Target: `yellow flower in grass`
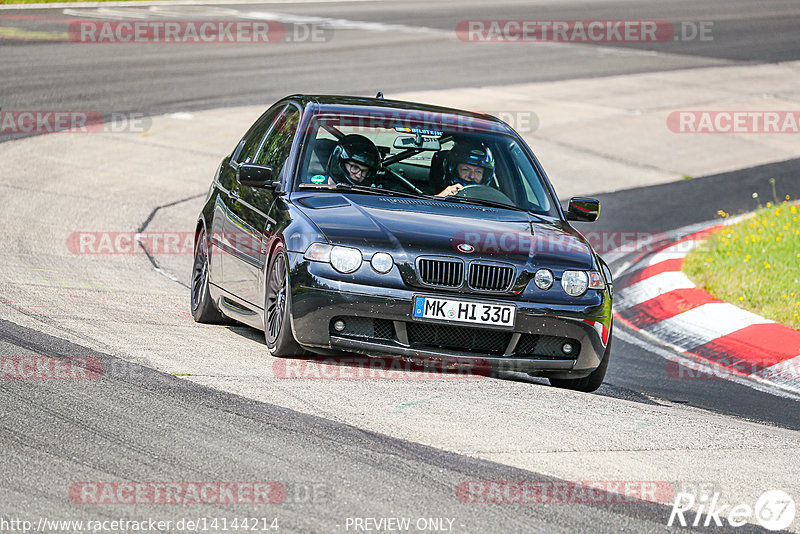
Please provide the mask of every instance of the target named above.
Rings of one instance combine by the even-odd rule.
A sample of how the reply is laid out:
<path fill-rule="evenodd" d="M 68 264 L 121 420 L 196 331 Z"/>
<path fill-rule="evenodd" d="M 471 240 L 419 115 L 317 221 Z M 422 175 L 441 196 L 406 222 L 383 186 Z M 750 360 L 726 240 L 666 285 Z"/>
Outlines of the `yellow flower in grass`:
<path fill-rule="evenodd" d="M 768 262 L 764 262 L 764 267 L 767 269 L 771 268 L 771 266 Z"/>

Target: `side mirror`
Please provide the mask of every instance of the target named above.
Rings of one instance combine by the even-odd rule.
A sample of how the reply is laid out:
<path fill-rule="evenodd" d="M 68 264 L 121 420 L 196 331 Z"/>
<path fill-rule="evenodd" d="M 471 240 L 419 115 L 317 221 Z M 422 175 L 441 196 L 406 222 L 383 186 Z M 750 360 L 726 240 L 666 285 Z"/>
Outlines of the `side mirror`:
<path fill-rule="evenodd" d="M 241 185 L 264 188 L 275 188 L 281 183 L 273 180 L 273 169 L 267 166 L 252 164 L 242 164 L 238 167 L 237 174 L 237 179 Z"/>
<path fill-rule="evenodd" d="M 600 209 L 600 203 L 597 199 L 575 197 L 570 199 L 567 214 L 567 220 L 581 222 L 594 222 L 598 217 Z"/>

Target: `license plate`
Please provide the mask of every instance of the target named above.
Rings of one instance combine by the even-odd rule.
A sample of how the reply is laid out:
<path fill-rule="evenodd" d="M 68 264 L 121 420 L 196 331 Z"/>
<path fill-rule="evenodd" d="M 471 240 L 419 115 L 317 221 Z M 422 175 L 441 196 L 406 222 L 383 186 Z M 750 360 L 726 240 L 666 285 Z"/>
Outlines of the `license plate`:
<path fill-rule="evenodd" d="M 412 314 L 414 318 L 437 320 L 444 322 L 470 323 L 512 327 L 515 321 L 516 307 L 511 305 L 438 298 L 419 296 L 414 297 Z"/>

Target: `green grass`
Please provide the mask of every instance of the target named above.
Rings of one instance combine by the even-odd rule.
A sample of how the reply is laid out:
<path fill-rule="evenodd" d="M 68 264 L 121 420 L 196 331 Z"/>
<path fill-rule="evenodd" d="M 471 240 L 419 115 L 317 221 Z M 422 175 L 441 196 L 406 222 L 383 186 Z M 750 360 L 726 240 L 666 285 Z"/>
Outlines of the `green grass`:
<path fill-rule="evenodd" d="M 716 297 L 800 331 L 800 206 L 786 202 L 776 205 L 771 204 L 735 225 L 727 226 L 716 232 L 687 256 L 683 270 L 698 286 Z M 727 218 L 729 214 L 719 211 L 722 217 Z"/>

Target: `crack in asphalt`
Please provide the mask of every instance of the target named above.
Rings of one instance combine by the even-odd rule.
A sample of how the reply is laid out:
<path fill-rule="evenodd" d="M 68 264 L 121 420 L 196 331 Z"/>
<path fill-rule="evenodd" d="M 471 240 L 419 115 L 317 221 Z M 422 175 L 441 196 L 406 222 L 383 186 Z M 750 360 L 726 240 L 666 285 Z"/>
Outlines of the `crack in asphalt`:
<path fill-rule="evenodd" d="M 141 233 L 145 231 L 154 218 L 158 211 L 164 208 L 172 207 L 176 205 L 203 197 L 206 193 L 201 193 L 185 198 L 157 206 L 153 209 L 143 223 L 139 227 L 136 232 Z M 160 274 L 186 288 L 189 289 L 189 285 L 181 281 L 176 277 L 161 268 L 151 252 L 137 236 L 136 241 L 150 262 L 155 271 Z"/>

